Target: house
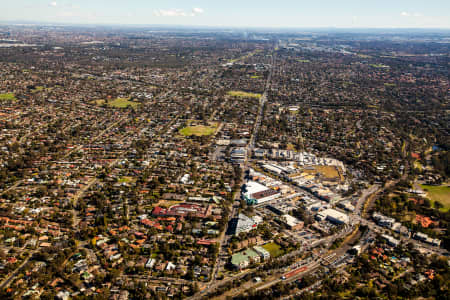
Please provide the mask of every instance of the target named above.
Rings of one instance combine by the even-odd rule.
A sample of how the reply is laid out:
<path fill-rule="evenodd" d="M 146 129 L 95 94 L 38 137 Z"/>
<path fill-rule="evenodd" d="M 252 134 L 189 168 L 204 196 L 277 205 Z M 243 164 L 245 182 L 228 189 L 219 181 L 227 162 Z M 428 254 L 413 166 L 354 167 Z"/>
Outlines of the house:
<path fill-rule="evenodd" d="M 156 259 L 152 258 L 150 258 L 145 265 L 146 268 L 151 269 L 153 268 L 156 262 Z"/>
<path fill-rule="evenodd" d="M 171 271 L 176 269 L 176 265 L 171 262 L 168 262 L 165 269 L 168 271 Z"/>

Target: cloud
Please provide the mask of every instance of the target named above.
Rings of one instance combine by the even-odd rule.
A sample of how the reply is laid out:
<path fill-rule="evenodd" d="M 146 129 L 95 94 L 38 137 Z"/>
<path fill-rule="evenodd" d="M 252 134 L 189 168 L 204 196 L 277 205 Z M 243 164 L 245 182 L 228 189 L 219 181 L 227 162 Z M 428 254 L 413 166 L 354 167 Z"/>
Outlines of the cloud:
<path fill-rule="evenodd" d="M 52 1 L 54 2 L 49 3 L 50 6 L 55 7 L 57 6 L 57 2 L 56 1 Z"/>
<path fill-rule="evenodd" d="M 154 11 L 154 15 L 160 17 L 187 17 L 188 15 L 184 10 L 180 9 L 170 9 L 168 10 L 160 9 Z"/>
<path fill-rule="evenodd" d="M 202 14 L 204 13 L 204 9 L 202 8 L 193 8 L 192 11 L 192 13 L 196 15 L 198 14 Z"/>
<path fill-rule="evenodd" d="M 193 17 L 204 13 L 204 9 L 200 8 L 193 8 L 191 12 L 189 13 L 182 9 L 161 9 L 155 10 L 154 9 L 153 14 L 158 17 Z"/>
<path fill-rule="evenodd" d="M 413 13 L 404 11 L 403 13 L 402 11 L 400 15 L 403 17 L 422 17 L 423 15 L 419 13 Z"/>

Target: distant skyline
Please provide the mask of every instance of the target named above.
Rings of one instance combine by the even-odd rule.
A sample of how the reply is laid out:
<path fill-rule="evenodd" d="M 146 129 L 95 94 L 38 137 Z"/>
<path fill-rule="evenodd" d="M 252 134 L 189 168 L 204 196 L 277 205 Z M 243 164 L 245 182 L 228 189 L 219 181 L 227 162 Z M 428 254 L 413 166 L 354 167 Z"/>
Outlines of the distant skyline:
<path fill-rule="evenodd" d="M 306 28 L 317 27 L 358 28 L 450 28 L 450 1 L 438 0 L 421 1 L 413 0 L 379 0 L 375 1 L 357 0 L 319 0 L 315 1 L 289 0 L 270 1 L 266 0 L 230 0 L 226 1 L 202 0 L 193 1 L 189 0 L 178 1 L 170 0 L 16 0 L 1 2 L 2 12 L 0 16 L 0 22 L 33 22 L 89 24 L 158 25 L 170 25 L 234 27 L 279 27 Z"/>

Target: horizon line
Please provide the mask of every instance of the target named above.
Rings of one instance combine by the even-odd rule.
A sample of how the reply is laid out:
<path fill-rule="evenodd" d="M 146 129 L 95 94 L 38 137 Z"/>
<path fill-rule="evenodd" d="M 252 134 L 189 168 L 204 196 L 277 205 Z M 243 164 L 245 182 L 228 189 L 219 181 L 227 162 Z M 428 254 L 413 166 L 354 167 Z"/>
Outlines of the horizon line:
<path fill-rule="evenodd" d="M 397 27 L 393 26 L 379 27 L 361 27 L 319 26 L 271 26 L 243 25 L 239 26 L 227 25 L 200 25 L 178 24 L 138 24 L 116 23 L 83 23 L 61 22 L 39 21 L 31 21 L 21 20 L 7 21 L 0 20 L 0 25 L 19 26 L 44 25 L 51 26 L 73 26 L 90 27 L 94 26 L 103 27 L 109 26 L 114 27 L 159 27 L 182 28 L 212 28 L 219 29 L 271 29 L 280 30 L 284 29 L 289 30 L 303 30 L 307 29 L 318 30 L 330 29 L 339 30 L 423 30 L 430 31 L 434 30 L 445 31 L 450 31 L 450 27 Z"/>

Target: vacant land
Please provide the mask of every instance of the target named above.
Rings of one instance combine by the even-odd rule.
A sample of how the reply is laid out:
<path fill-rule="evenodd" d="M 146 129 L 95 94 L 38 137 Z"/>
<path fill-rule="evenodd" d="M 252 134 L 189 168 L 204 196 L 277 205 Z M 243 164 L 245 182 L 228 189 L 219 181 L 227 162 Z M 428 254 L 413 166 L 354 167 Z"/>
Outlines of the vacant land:
<path fill-rule="evenodd" d="M 100 106 L 101 105 L 105 104 L 105 103 L 110 107 L 117 108 L 136 107 L 140 104 L 137 102 L 131 101 L 130 98 L 116 98 L 116 99 L 108 101 L 102 100 L 103 99 L 98 100 L 94 100 L 93 103 Z"/>
<path fill-rule="evenodd" d="M 185 201 L 169 200 L 160 200 L 159 202 L 154 205 L 154 206 L 158 206 L 168 208 L 174 205 L 176 205 L 184 202 Z"/>
<path fill-rule="evenodd" d="M 296 149 L 295 150 L 295 145 L 291 144 L 293 143 L 288 143 L 286 149 L 287 147 L 287 150 L 295 151 Z"/>
<path fill-rule="evenodd" d="M 450 186 L 446 185 L 437 186 L 425 185 L 421 185 L 422 189 L 426 192 L 428 197 L 433 203 L 437 201 L 441 203 L 444 207 L 442 210 L 447 212 L 450 208 Z"/>
<path fill-rule="evenodd" d="M 5 94 L 0 94 L 0 101 L 16 101 L 17 99 L 14 94 L 15 93 L 3 93 Z"/>
<path fill-rule="evenodd" d="M 258 99 L 261 98 L 262 95 L 261 94 L 251 93 L 240 91 L 229 91 L 227 94 L 234 97 L 245 98 L 254 98 Z"/>
<path fill-rule="evenodd" d="M 211 122 L 210 121 L 209 126 L 201 125 L 193 125 L 187 126 L 183 128 L 179 131 L 180 134 L 184 136 L 193 136 L 191 135 L 200 136 L 206 136 L 214 134 L 217 129 L 218 125 L 219 124 Z"/>
<path fill-rule="evenodd" d="M 275 258 L 280 256 L 284 254 L 284 252 L 278 244 L 274 243 L 269 243 L 262 246 L 262 248 L 263 248 L 269 252 L 272 258 Z"/>
<path fill-rule="evenodd" d="M 323 177 L 326 179 L 342 179 L 336 167 L 334 166 L 311 166 L 310 168 L 306 169 L 303 170 L 303 172 L 312 174 L 316 174 L 318 173 Z"/>
<path fill-rule="evenodd" d="M 297 59 L 297 62 L 305 63 L 309 63 L 310 61 L 311 60 L 303 59 Z"/>

